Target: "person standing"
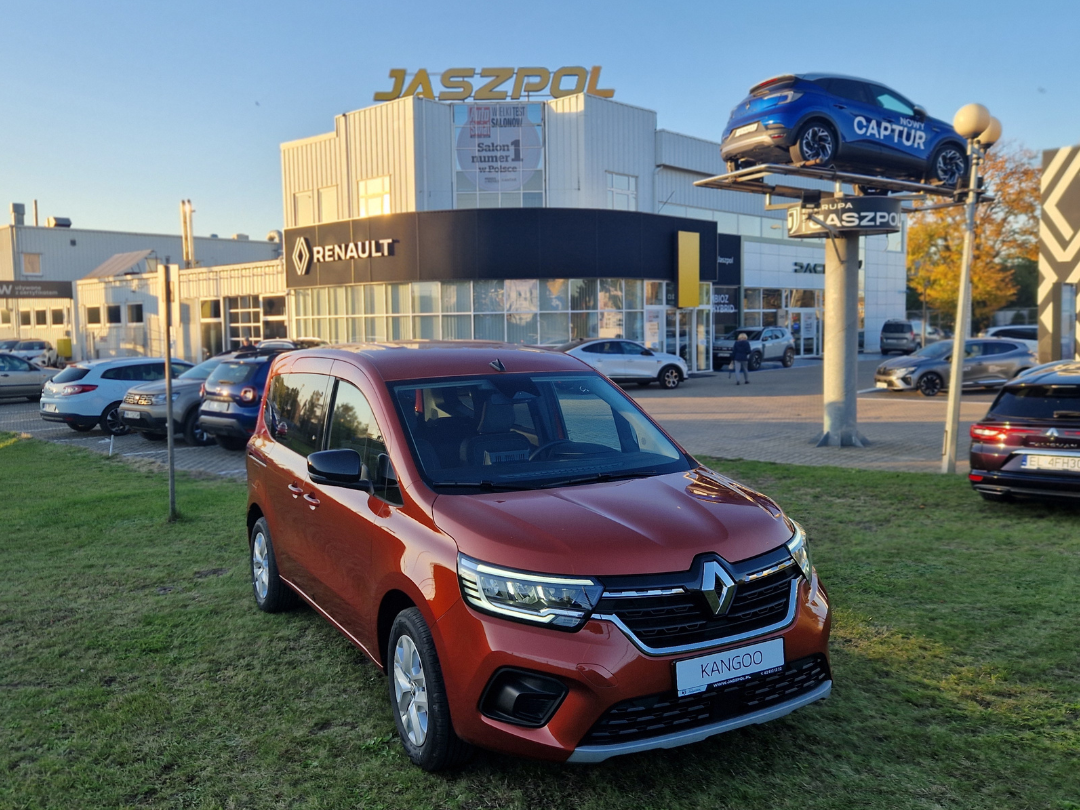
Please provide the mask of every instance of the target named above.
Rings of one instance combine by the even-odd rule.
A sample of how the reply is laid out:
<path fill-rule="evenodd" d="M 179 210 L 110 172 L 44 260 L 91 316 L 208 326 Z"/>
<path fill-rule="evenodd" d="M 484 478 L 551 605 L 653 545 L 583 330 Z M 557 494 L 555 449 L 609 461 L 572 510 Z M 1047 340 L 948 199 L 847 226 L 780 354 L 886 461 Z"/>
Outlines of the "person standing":
<path fill-rule="evenodd" d="M 738 377 L 740 370 L 747 385 L 749 383 L 748 368 L 749 360 L 751 353 L 751 345 L 747 337 L 746 333 L 740 333 L 732 348 L 732 367 L 729 373 L 729 380 L 733 372 L 736 378 L 736 385 L 740 384 Z"/>

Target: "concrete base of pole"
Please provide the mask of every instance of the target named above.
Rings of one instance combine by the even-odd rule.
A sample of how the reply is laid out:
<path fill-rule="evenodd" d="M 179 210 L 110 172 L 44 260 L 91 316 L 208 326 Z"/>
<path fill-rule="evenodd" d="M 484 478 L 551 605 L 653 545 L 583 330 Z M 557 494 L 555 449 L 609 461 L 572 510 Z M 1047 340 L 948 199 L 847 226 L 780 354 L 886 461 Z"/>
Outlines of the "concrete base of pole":
<path fill-rule="evenodd" d="M 815 441 L 816 446 L 866 447 L 869 443 L 858 431 L 857 414 L 858 314 L 859 236 L 839 236 L 826 239 L 824 322 L 823 327 L 823 400 L 824 410 L 823 429 Z"/>

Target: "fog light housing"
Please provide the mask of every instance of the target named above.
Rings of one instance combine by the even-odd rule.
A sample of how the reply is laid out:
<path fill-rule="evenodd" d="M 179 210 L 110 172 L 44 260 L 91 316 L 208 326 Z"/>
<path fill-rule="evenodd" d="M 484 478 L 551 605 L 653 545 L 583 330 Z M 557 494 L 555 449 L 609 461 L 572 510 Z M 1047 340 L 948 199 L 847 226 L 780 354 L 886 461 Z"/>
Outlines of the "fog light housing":
<path fill-rule="evenodd" d="M 539 673 L 510 668 L 500 668 L 491 678 L 480 700 L 480 710 L 485 717 L 523 727 L 536 728 L 546 725 L 560 706 L 568 691 L 567 687 L 559 680 Z"/>

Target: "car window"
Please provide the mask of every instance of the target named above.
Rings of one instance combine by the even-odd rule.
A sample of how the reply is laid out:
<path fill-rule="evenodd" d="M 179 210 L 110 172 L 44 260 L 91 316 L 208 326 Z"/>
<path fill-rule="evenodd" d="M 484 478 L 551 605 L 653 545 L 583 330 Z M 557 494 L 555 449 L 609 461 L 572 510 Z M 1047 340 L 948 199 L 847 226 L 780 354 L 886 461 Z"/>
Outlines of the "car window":
<path fill-rule="evenodd" d="M 349 382 L 339 380 L 336 384 L 328 445 L 328 449 L 353 449 L 359 453 L 374 484 L 374 494 L 392 503 L 402 503 L 395 479 L 385 478 L 378 481 L 379 456 L 387 453 L 385 441 L 370 404 L 362 392 Z"/>
<path fill-rule="evenodd" d="M 913 327 L 909 322 L 898 322 L 886 322 L 882 328 L 882 333 L 908 333 L 912 331 Z"/>
<path fill-rule="evenodd" d="M 132 375 L 132 366 L 125 365 L 105 369 L 101 373 L 101 378 L 108 380 L 125 380 L 129 381 L 134 379 Z"/>
<path fill-rule="evenodd" d="M 968 342 L 965 347 L 965 359 L 970 359 L 983 355 L 983 344 L 979 342 Z"/>
<path fill-rule="evenodd" d="M 858 81 L 846 79 L 835 78 L 830 80 L 830 91 L 835 95 L 850 100 L 862 103 L 871 103 L 863 83 Z"/>
<path fill-rule="evenodd" d="M 606 354 L 620 354 L 622 353 L 618 343 L 611 341 L 604 341 L 583 346 L 583 352 Z"/>
<path fill-rule="evenodd" d="M 256 375 L 261 365 L 266 363 L 252 363 L 229 361 L 224 361 L 211 371 L 206 383 L 208 389 L 221 384 L 230 385 L 238 385 L 248 382 Z"/>
<path fill-rule="evenodd" d="M 68 383 L 77 381 L 82 379 L 90 373 L 90 369 L 84 367 L 74 366 L 68 366 L 51 379 L 53 383 Z"/>
<path fill-rule="evenodd" d="M 914 110 L 913 105 L 905 99 L 894 92 L 888 89 L 878 85 L 869 85 L 870 94 L 878 105 L 888 110 L 906 115 L 914 115 Z"/>
<path fill-rule="evenodd" d="M 1031 327 L 1027 328 L 1007 328 L 994 331 L 994 336 L 1003 338 L 1024 339 L 1032 340 L 1037 339 L 1037 327 Z"/>
<path fill-rule="evenodd" d="M 628 355 L 641 355 L 646 351 L 645 347 L 635 343 L 625 341 L 620 344 L 623 354 Z"/>
<path fill-rule="evenodd" d="M 328 389 L 332 379 L 326 375 L 298 373 L 294 374 L 280 374 L 273 378 L 266 406 L 265 419 L 269 431 L 274 440 L 304 457 L 320 449 L 327 403 Z"/>
<path fill-rule="evenodd" d="M 29 363 L 25 364 L 18 358 L 12 356 L 0 355 L 0 371 L 21 371 L 29 369 Z"/>
<path fill-rule="evenodd" d="M 191 368 L 187 368 L 180 374 L 180 378 L 185 379 L 204 380 L 208 378 L 213 370 L 223 362 L 218 358 L 211 358 Z"/>
<path fill-rule="evenodd" d="M 1006 417 L 1040 419 L 1067 419 L 1075 421 L 1080 418 L 1080 386 L 1054 385 L 1045 386 L 1028 386 L 1004 389 L 990 409 L 990 413 L 997 418 Z"/>
<path fill-rule="evenodd" d="M 165 366 L 164 362 L 143 364 L 132 367 L 134 375 L 132 379 L 144 381 L 155 381 L 164 379 L 165 375 Z"/>

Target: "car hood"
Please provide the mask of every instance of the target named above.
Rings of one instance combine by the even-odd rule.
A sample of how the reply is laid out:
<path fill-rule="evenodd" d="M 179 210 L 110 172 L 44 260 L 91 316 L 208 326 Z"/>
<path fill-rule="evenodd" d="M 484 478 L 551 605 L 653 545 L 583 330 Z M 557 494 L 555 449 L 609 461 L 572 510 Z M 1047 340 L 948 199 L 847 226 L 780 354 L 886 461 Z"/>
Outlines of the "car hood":
<path fill-rule="evenodd" d="M 918 357 L 911 355 L 903 355 L 882 361 L 878 368 L 888 368 L 921 367 L 943 363 L 943 358 L 932 358 Z"/>
<path fill-rule="evenodd" d="M 166 392 L 166 380 L 160 380 L 141 384 L 128 389 L 129 393 L 150 394 L 157 394 Z M 174 393 L 182 392 L 188 389 L 193 388 L 198 389 L 205 380 L 179 379 L 173 379 L 172 384 L 172 388 Z"/>
<path fill-rule="evenodd" d="M 548 490 L 470 495 L 439 495 L 433 504 L 433 517 L 438 526 L 455 540 L 461 553 L 504 567 L 548 573 L 597 576 L 660 573 L 689 570 L 696 555 L 712 551 L 733 562 L 756 556 L 784 544 L 792 533 L 779 507 L 768 498 L 702 467 L 691 471 L 641 479 L 564 487 Z"/>

